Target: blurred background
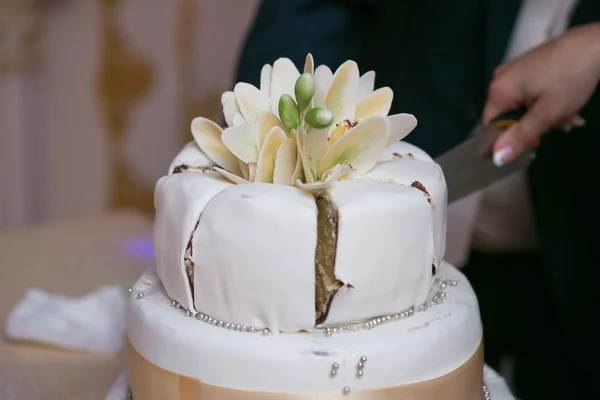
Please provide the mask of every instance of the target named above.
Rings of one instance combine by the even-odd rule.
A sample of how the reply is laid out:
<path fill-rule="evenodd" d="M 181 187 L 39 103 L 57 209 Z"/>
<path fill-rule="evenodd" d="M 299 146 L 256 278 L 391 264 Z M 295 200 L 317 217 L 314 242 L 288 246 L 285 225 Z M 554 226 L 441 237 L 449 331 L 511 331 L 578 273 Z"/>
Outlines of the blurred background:
<path fill-rule="evenodd" d="M 259 0 L 0 0 L 0 230 L 85 217 L 116 209 L 134 209 L 153 215 L 153 191 L 156 180 L 167 172 L 168 164 L 185 143 L 192 140 L 189 127 L 192 118 L 201 115 L 219 121 L 221 117 L 220 94 L 231 87 L 238 52 Z"/>

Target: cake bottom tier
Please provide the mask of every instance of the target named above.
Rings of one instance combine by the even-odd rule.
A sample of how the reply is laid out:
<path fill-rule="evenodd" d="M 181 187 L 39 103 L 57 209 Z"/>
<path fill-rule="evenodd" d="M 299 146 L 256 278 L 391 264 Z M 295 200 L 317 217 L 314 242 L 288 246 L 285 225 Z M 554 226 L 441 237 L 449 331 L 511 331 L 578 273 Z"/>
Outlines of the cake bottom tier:
<path fill-rule="evenodd" d="M 154 270 L 150 268 L 134 286 L 129 304 L 128 327 L 129 348 L 128 356 L 131 387 L 134 399 L 155 400 L 242 400 L 271 400 L 396 399 L 427 400 L 435 398 L 450 400 L 484 400 L 482 335 L 477 300 L 466 278 L 454 267 L 444 263 L 439 270 L 440 275 L 432 289 L 429 301 L 410 310 L 398 310 L 398 314 L 385 316 L 351 327 L 330 331 L 318 330 L 310 333 L 282 334 L 245 331 L 231 322 L 207 320 L 181 309 L 168 298 Z"/>
<path fill-rule="evenodd" d="M 483 350 L 481 346 L 472 357 L 459 368 L 444 376 L 428 381 L 395 387 L 369 390 L 353 393 L 349 387 L 347 392 L 343 390 L 339 393 L 326 395 L 310 394 L 291 394 L 260 392 L 239 390 L 210 385 L 195 379 L 173 373 L 160 368 L 151 363 L 144 358 L 129 343 L 127 355 L 129 362 L 129 375 L 134 399 L 161 400 L 167 399 L 186 400 L 319 400 L 348 399 L 381 400 L 415 399 L 479 400 L 484 398 L 484 391 L 481 384 L 482 380 Z"/>

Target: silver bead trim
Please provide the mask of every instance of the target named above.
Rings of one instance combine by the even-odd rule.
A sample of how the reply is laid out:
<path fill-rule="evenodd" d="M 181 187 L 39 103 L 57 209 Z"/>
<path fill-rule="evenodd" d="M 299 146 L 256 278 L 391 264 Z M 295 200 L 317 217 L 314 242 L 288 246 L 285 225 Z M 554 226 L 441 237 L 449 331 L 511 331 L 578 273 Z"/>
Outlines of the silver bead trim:
<path fill-rule="evenodd" d="M 453 287 L 458 286 L 458 281 L 444 278 L 436 278 L 434 282 L 438 289 L 431 299 L 418 306 L 410 308 L 401 312 L 394 314 L 371 319 L 359 324 L 354 324 L 336 327 L 328 327 L 324 329 L 324 334 L 328 337 L 335 333 L 356 332 L 362 330 L 370 330 L 381 324 L 388 322 L 407 318 L 418 312 L 424 311 L 436 305 L 443 303 L 446 296 L 445 290 L 448 286 Z M 225 329 L 251 333 L 260 332 L 265 336 L 271 334 L 270 329 L 251 326 L 241 325 L 213 318 L 201 312 L 194 314 L 193 310 L 188 310 L 183 307 L 176 301 L 172 299 L 171 304 L 173 308 L 182 310 L 187 317 L 193 317 L 206 323 Z M 137 294 L 139 300 L 145 295 L 141 292 Z"/>
<path fill-rule="evenodd" d="M 126 397 L 122 400 L 133 400 L 132 392 L 130 388 L 128 388 L 126 395 Z"/>
<path fill-rule="evenodd" d="M 367 357 L 365 356 L 361 356 L 358 363 L 357 363 L 356 369 L 357 368 L 356 376 L 358 380 L 359 379 L 364 375 L 364 371 L 365 365 L 367 361 Z"/>
<path fill-rule="evenodd" d="M 489 388 L 484 383 L 483 387 L 484 399 L 487 400 L 491 400 L 491 394 Z"/>
<path fill-rule="evenodd" d="M 342 391 L 344 395 L 346 395 L 350 393 L 351 391 L 352 390 L 348 387 L 344 387 Z"/>
<path fill-rule="evenodd" d="M 136 298 L 138 299 L 142 299 L 144 297 L 144 293 L 142 292 L 138 292 Z"/>
<path fill-rule="evenodd" d="M 329 337 L 333 334 L 339 333 L 356 332 L 363 330 L 370 330 L 384 323 L 407 318 L 412 316 L 416 313 L 425 311 L 436 305 L 442 304 L 447 296 L 445 290 L 449 287 L 456 287 L 459 282 L 455 280 L 440 277 L 435 279 L 434 284 L 437 285 L 437 290 L 430 300 L 426 301 L 420 305 L 403 311 L 395 314 L 374 318 L 360 324 L 355 324 L 336 327 L 328 327 L 324 329 L 325 336 Z"/>
<path fill-rule="evenodd" d="M 337 374 L 339 369 L 339 364 L 337 363 L 333 363 L 331 367 L 330 373 L 330 377 L 334 378 Z"/>
<path fill-rule="evenodd" d="M 209 324 L 215 326 L 225 329 L 243 332 L 253 333 L 260 332 L 265 336 L 271 333 L 267 328 L 261 329 L 253 326 L 249 326 L 236 324 L 213 318 L 204 313 L 195 313 L 191 310 L 186 309 L 180 305 L 176 300 L 172 300 L 170 304 L 173 308 L 183 311 L 186 317 L 192 317 Z"/>

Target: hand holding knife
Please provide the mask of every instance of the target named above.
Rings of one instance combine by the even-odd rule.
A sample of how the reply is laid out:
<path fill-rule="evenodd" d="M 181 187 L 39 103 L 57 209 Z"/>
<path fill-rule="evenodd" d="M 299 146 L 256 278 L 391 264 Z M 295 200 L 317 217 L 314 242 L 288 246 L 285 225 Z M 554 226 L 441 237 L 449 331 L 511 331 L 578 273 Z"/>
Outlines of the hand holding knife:
<path fill-rule="evenodd" d="M 515 124 L 526 114 L 527 110 L 522 107 L 502 114 L 485 125 L 478 125 L 474 130 L 470 138 L 437 158 L 434 161 L 440 165 L 445 175 L 448 191 L 448 204 L 458 200 L 486 187 L 495 182 L 511 174 L 528 167 L 534 157 L 534 149 L 539 145 L 539 141 L 533 143 L 529 150 L 522 153 L 512 161 L 504 165 L 498 166 L 499 162 L 492 155 L 492 147 L 500 135 L 507 129 Z"/>

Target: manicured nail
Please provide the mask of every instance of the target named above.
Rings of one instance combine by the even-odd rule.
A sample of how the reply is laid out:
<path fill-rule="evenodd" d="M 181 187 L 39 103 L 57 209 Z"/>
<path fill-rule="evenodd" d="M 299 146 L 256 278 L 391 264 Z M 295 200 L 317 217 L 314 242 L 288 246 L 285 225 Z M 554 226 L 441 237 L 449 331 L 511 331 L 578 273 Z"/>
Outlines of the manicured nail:
<path fill-rule="evenodd" d="M 573 127 L 582 127 L 586 125 L 586 121 L 585 119 L 581 117 L 576 117 L 578 118 L 575 118 L 572 124 Z"/>
<path fill-rule="evenodd" d="M 514 155 L 512 148 L 507 146 L 502 148 L 494 153 L 493 157 L 493 161 L 496 166 L 500 167 L 511 161 L 515 158 Z"/>

